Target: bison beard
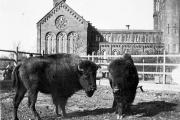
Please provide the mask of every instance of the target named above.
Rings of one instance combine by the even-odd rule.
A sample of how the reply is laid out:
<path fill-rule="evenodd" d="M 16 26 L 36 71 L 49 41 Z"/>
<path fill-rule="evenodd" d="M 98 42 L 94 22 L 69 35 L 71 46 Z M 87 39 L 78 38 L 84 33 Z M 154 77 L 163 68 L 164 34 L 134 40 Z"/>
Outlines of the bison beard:
<path fill-rule="evenodd" d="M 26 92 L 28 92 L 28 105 L 32 111 L 34 115 L 35 119 L 40 119 L 40 117 L 35 108 L 35 104 L 37 99 L 37 95 L 39 91 L 43 93 L 50 94 L 51 94 L 54 103 L 56 107 L 56 114 L 59 115 L 59 109 L 63 110 L 62 111 L 63 116 L 66 116 L 65 107 L 67 101 L 69 97 L 73 95 L 76 91 L 83 89 L 86 92 L 87 96 L 91 97 L 96 89 L 96 72 L 98 68 L 98 67 L 95 63 L 86 60 L 82 61 L 79 56 L 77 56 L 69 54 L 56 54 L 54 55 L 43 56 L 37 57 L 32 57 L 28 59 L 24 60 L 24 61 L 17 65 L 13 71 L 12 77 L 13 79 L 13 85 L 16 89 L 16 94 L 14 98 L 13 105 L 14 103 L 14 120 L 18 120 L 17 113 L 18 107 Z"/>
<path fill-rule="evenodd" d="M 136 89 L 139 82 L 139 80 L 137 70 L 130 55 L 129 54 L 125 54 L 123 57 L 112 61 L 109 65 L 108 69 L 110 74 L 109 79 L 111 87 L 113 90 L 114 99 L 113 104 L 113 108 L 115 108 L 117 114 L 117 118 L 120 119 L 124 116 L 123 115 L 130 111 L 130 106 L 131 104 L 134 100 L 136 93 Z"/>

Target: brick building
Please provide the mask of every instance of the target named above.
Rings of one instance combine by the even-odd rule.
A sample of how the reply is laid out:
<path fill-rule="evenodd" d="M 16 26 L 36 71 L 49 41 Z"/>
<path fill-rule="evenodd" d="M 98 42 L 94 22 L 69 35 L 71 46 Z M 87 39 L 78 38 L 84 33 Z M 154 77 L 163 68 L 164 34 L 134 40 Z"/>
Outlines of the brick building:
<path fill-rule="evenodd" d="M 103 30 L 99 30 L 94 27 L 91 23 L 87 21 L 66 4 L 65 0 L 53 0 L 54 6 L 51 11 L 46 14 L 37 24 L 38 37 L 37 38 L 37 47 L 38 52 L 44 52 L 49 54 L 58 53 L 72 53 L 82 55 L 92 54 L 93 51 L 97 54 L 122 54 L 126 52 L 133 54 L 162 54 L 164 47 L 164 43 L 166 47 L 166 52 L 171 53 L 179 53 L 179 11 L 179 7 L 178 9 L 179 4 L 178 0 L 154 0 L 154 16 L 153 14 L 154 22 L 154 30 L 107 30 L 109 29 Z M 176 30 L 170 26 L 175 25 Z M 175 10 L 176 14 L 174 16 L 173 14 Z M 175 33 L 170 33 L 174 30 Z M 178 6 L 174 8 L 173 5 Z M 164 8 L 159 6 L 166 6 Z M 177 20 L 172 19 L 176 17 Z M 166 12 L 166 15 L 162 14 Z M 168 24 L 167 28 L 165 24 Z"/>
<path fill-rule="evenodd" d="M 163 54 L 164 44 L 161 43 L 162 39 L 162 33 L 161 31 L 149 30 L 101 30 L 100 32 L 103 37 L 103 41 L 99 43 L 99 50 L 103 55 L 105 51 L 107 53 L 105 54 L 115 55 L 124 54 L 122 53 L 140 54 Z"/>
<path fill-rule="evenodd" d="M 81 16 L 77 13 L 65 3 L 65 0 L 54 0 L 54 5 L 53 9 L 44 16 L 37 24 L 37 51 L 42 53 L 43 51 L 47 54 L 60 53 L 71 53 L 84 55 L 93 53 L 91 52 L 93 51 L 97 51 L 98 49 L 98 44 L 93 37 L 94 34 L 98 35 L 99 34 L 95 28 Z"/>

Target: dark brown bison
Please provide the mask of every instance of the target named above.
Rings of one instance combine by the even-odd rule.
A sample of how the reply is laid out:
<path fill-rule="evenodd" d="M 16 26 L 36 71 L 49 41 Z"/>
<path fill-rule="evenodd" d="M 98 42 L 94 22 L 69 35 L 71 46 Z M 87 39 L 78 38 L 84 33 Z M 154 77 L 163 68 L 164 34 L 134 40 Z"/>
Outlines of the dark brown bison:
<path fill-rule="evenodd" d="M 108 67 L 109 73 L 109 79 L 111 87 L 113 91 L 114 99 L 113 104 L 113 108 L 115 108 L 118 120 L 119 119 L 121 119 L 125 113 L 129 111 L 131 103 L 133 102 L 135 97 L 137 85 L 138 85 L 139 81 L 137 70 L 130 55 L 129 54 L 125 54 L 122 58 L 119 58 L 114 60 L 110 63 Z"/>
<path fill-rule="evenodd" d="M 79 56 L 68 54 L 57 54 L 53 55 L 35 57 L 31 57 L 23 61 L 19 64 L 17 65 L 13 71 L 12 77 L 14 82 L 13 81 L 13 85 L 16 89 L 16 94 L 13 102 L 14 106 L 14 120 L 18 120 L 17 113 L 18 107 L 26 92 L 28 92 L 28 105 L 32 111 L 35 118 L 36 119 L 40 119 L 40 117 L 35 108 L 35 104 L 37 99 L 37 95 L 39 91 L 43 93 L 50 94 L 51 94 L 54 105 L 55 103 L 56 109 L 56 113 L 58 116 L 58 109 L 61 109 L 62 111 L 63 116 L 66 116 L 65 107 L 68 98 L 73 95 L 76 91 L 83 89 L 86 93 L 88 97 L 91 97 L 96 89 L 96 72 L 98 68 L 98 66 L 94 63 L 90 61 L 86 60 L 81 60 Z"/>

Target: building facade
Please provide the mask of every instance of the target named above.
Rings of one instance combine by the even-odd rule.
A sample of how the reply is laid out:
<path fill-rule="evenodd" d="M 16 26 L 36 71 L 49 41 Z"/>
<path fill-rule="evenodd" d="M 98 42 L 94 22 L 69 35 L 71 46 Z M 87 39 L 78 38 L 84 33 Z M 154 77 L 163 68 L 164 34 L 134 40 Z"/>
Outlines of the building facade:
<path fill-rule="evenodd" d="M 51 11 L 46 14 L 37 24 L 38 37 L 37 38 L 37 48 L 38 52 L 43 53 L 49 54 L 60 53 L 70 53 L 82 55 L 93 54 L 91 53 L 100 54 L 109 54 L 111 55 L 127 53 L 134 54 L 162 54 L 165 48 L 167 53 L 180 53 L 179 38 L 179 0 L 154 0 L 154 12 L 153 16 L 154 20 L 154 30 L 107 30 L 109 29 L 103 30 L 99 30 L 94 27 L 91 23 L 87 21 L 66 4 L 65 0 L 53 0 L 54 6 Z"/>
<path fill-rule="evenodd" d="M 98 33 L 94 27 L 82 17 L 72 9 L 65 3 L 65 0 L 54 0 L 54 5 L 53 9 L 42 18 L 37 24 L 37 51 L 40 53 L 50 54 L 59 53 L 70 53 L 83 55 L 90 54 L 89 52 L 93 51 L 97 51 L 98 48 L 97 48 L 92 49 L 92 44 L 90 43 L 94 43 L 98 47 L 98 42 L 97 44 L 94 38 L 93 40 L 92 32 L 94 35 L 95 31 L 97 35 Z"/>
<path fill-rule="evenodd" d="M 161 31 L 147 30 L 101 30 L 100 32 L 104 39 L 102 43 L 101 41 L 99 44 L 99 52 L 104 55 L 104 51 L 106 54 L 115 55 L 119 55 L 124 53 L 137 54 L 163 54 L 164 44 L 161 43 L 162 39 L 162 33 Z"/>

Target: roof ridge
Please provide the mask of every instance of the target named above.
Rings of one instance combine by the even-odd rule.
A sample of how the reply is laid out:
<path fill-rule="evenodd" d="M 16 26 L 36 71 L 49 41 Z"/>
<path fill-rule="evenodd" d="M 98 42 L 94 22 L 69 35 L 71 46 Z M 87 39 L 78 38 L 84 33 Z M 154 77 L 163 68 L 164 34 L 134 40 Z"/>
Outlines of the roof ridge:
<path fill-rule="evenodd" d="M 36 23 L 38 24 L 42 22 L 43 22 L 43 23 L 47 21 L 46 19 L 49 19 L 44 17 L 46 17 L 51 13 L 55 14 L 53 13 L 57 12 L 57 8 L 58 6 L 59 8 L 58 9 L 60 9 L 60 7 L 59 5 L 65 2 L 62 1 L 60 2 L 55 6 L 46 14 Z M 56 10 L 55 11 L 55 9 L 56 9 Z M 44 20 L 43 21 L 43 19 L 44 19 Z"/>
<path fill-rule="evenodd" d="M 43 24 L 45 22 L 58 11 L 61 9 L 59 8 L 62 8 L 66 10 L 68 12 L 82 24 L 86 23 L 90 23 L 87 21 L 74 10 L 68 5 L 64 2 L 62 1 L 60 2 L 49 11 L 44 17 L 40 19 L 37 23 L 38 24 L 42 23 Z"/>
<path fill-rule="evenodd" d="M 77 17 L 79 17 L 86 22 L 89 22 L 87 21 L 80 15 L 73 9 L 67 4 L 64 4 L 69 8 L 77 15 L 79 16 Z"/>

